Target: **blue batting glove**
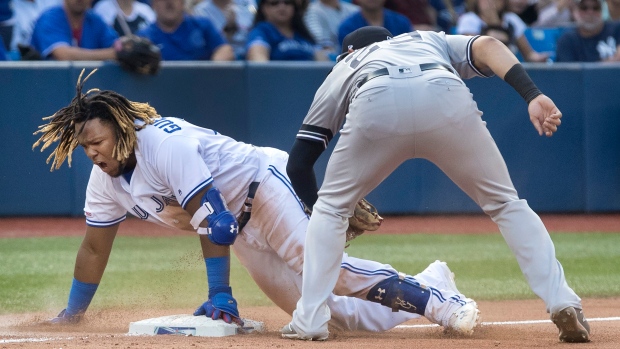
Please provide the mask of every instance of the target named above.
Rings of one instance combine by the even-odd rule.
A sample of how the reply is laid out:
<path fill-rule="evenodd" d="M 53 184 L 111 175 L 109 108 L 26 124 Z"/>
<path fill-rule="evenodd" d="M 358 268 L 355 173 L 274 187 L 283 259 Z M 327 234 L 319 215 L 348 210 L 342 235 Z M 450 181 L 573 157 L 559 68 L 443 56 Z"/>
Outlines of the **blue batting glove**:
<path fill-rule="evenodd" d="M 241 326 L 243 325 L 243 321 L 240 319 L 236 301 L 229 293 L 218 293 L 199 307 L 196 310 L 193 315 L 198 316 L 204 315 L 215 320 L 221 319 L 227 323 L 231 323 L 233 322 Z"/>
<path fill-rule="evenodd" d="M 65 308 L 56 317 L 49 320 L 50 325 L 51 324 L 76 324 L 80 322 L 82 318 L 82 314 L 68 314 Z"/>

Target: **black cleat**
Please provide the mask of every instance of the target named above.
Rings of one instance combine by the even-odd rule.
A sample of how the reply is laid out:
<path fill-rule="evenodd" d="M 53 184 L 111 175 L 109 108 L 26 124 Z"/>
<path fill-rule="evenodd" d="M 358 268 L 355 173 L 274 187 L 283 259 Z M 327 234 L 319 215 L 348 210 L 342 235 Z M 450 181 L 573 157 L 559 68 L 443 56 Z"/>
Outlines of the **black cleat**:
<path fill-rule="evenodd" d="M 559 328 L 559 340 L 562 342 L 578 343 L 585 342 L 589 342 L 590 331 L 590 327 L 585 317 L 584 317 L 582 309 L 571 307 L 567 307 L 558 312 L 552 314 L 551 319 L 554 324 Z"/>

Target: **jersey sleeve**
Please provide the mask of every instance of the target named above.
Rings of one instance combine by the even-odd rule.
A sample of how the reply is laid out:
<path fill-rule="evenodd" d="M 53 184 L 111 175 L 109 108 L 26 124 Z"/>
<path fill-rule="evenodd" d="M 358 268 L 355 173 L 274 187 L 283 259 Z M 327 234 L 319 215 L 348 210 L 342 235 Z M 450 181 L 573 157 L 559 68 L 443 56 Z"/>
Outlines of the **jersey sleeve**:
<path fill-rule="evenodd" d="M 213 182 L 213 178 L 202 157 L 202 147 L 197 139 L 178 136 L 172 136 L 165 139 L 157 151 L 155 162 L 156 169 L 162 179 L 169 188 L 175 195 L 181 207 L 185 209 L 188 202 L 200 191 Z"/>
<path fill-rule="evenodd" d="M 463 79 L 466 79 L 478 76 L 483 77 L 489 77 L 494 75 L 492 71 L 480 71 L 474 64 L 473 59 L 472 48 L 474 41 L 478 39 L 480 36 L 448 35 L 446 35 L 446 40 L 448 47 L 448 54 L 452 65 Z"/>
<path fill-rule="evenodd" d="M 88 226 L 104 228 L 115 225 L 126 219 L 126 210 L 119 204 L 115 200 L 111 194 L 113 190 L 111 182 L 106 179 L 106 174 L 101 171 L 98 167 L 93 166 L 87 187 L 84 211 L 86 222 Z"/>
<path fill-rule="evenodd" d="M 348 94 L 344 82 L 338 77 L 347 76 L 340 72 L 332 71 L 323 83 L 318 89 L 312 103 L 300 129 L 295 138 L 320 143 L 323 148 L 327 148 L 328 144 L 343 125 L 349 105 L 347 98 Z"/>

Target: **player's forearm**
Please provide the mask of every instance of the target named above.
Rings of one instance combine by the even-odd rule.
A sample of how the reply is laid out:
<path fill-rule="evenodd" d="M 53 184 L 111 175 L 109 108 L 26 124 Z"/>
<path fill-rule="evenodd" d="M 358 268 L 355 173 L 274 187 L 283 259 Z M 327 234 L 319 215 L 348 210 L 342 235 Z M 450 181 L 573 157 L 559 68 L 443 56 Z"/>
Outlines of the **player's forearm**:
<path fill-rule="evenodd" d="M 85 49 L 77 47 L 62 46 L 64 47 L 59 47 L 52 51 L 52 57 L 57 60 L 90 60 L 94 61 L 105 60 L 112 60 L 116 59 L 116 53 L 114 48 L 98 49 Z"/>
<path fill-rule="evenodd" d="M 536 86 L 518 60 L 506 46 L 497 40 L 490 37 L 481 37 L 473 42 L 472 52 L 474 63 L 479 69 L 484 70 L 489 69 L 495 74 L 501 78 L 515 89 L 528 104 L 536 97 L 542 93 Z"/>
<path fill-rule="evenodd" d="M 77 255 L 74 273 L 74 277 L 81 282 L 97 284 L 99 283 L 106 268 L 118 227 L 118 224 L 114 226 L 103 228 L 87 227 L 86 233 Z"/>
<path fill-rule="evenodd" d="M 313 142 L 297 139 L 292 148 L 289 157 L 286 169 L 294 190 L 300 199 L 311 209 L 318 198 L 318 188 L 313 167 L 315 163 L 323 151 L 323 146 L 317 142 Z"/>
<path fill-rule="evenodd" d="M 222 257 L 230 255 L 230 246 L 226 245 L 218 245 L 211 242 L 207 235 L 199 235 L 200 239 L 201 246 L 204 258 Z"/>

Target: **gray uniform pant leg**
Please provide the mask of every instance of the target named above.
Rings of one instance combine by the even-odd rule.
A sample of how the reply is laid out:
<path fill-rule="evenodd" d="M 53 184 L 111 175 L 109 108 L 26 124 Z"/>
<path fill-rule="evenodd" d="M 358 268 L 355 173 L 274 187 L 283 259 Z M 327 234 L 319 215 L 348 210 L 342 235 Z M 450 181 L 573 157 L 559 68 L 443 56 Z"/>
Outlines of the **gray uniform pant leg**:
<path fill-rule="evenodd" d="M 329 161 L 324 180 L 307 230 L 302 294 L 293 317 L 293 326 L 300 333 L 310 335 L 322 334 L 326 331 L 330 313 L 325 301 L 336 284 L 345 241 L 345 231 L 356 202 L 370 192 L 407 159 L 425 158 L 434 163 L 480 206 L 497 224 L 505 240 L 516 257 L 522 271 L 532 289 L 545 303 L 548 311 L 554 312 L 566 306 L 580 307 L 580 299 L 567 284 L 560 264 L 555 257 L 555 248 L 544 225 L 523 199 L 519 200 L 502 157 L 484 123 L 468 89 L 460 80 L 443 71 L 428 71 L 421 76 L 408 79 L 393 79 L 388 76 L 373 79 L 360 88 L 351 105 L 339 140 Z"/>

